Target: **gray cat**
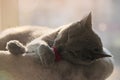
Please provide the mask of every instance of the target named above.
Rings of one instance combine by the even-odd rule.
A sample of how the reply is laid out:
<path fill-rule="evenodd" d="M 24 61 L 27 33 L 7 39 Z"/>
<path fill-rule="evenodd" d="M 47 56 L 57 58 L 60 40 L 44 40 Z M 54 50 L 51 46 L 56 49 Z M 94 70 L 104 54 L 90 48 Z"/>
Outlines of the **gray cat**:
<path fill-rule="evenodd" d="M 45 76 L 40 80 L 104 80 L 108 77 L 109 77 L 113 70 L 113 65 L 112 60 L 108 57 L 111 57 L 111 54 L 104 48 L 100 39 L 96 33 L 92 30 L 91 18 L 91 14 L 89 14 L 89 15 L 80 21 L 76 22 L 72 24 L 66 25 L 54 30 L 49 29 L 45 30 L 45 31 L 41 30 L 42 32 L 38 32 L 35 37 L 35 35 L 32 34 L 35 33 L 36 33 L 36 29 L 34 30 L 26 29 L 29 31 L 22 31 L 17 34 L 17 33 L 10 35 L 9 37 L 3 36 L 0 41 L 4 39 L 6 42 L 3 41 L 5 45 L 7 42 L 7 46 L 6 47 L 8 51 L 17 56 L 22 54 L 27 55 L 33 54 L 39 61 L 44 70 L 45 66 L 50 72 L 53 71 L 53 75 L 51 72 L 50 76 L 45 77 L 46 73 L 44 71 L 42 75 Z M 45 33 L 48 31 L 50 31 L 49 33 Z M 10 38 L 11 36 L 12 38 L 11 40 Z"/>

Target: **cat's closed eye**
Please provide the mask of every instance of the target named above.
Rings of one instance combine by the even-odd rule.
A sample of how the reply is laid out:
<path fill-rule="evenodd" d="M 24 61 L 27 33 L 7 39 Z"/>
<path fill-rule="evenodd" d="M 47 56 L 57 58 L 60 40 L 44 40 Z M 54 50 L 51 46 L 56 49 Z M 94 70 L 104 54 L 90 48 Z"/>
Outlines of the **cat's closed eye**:
<path fill-rule="evenodd" d="M 77 53 L 78 52 L 72 51 L 68 51 L 72 56 L 77 57 L 78 56 Z"/>
<path fill-rule="evenodd" d="M 95 49 L 94 47 L 92 51 L 95 53 L 98 53 L 102 51 L 102 49 L 95 47 Z"/>

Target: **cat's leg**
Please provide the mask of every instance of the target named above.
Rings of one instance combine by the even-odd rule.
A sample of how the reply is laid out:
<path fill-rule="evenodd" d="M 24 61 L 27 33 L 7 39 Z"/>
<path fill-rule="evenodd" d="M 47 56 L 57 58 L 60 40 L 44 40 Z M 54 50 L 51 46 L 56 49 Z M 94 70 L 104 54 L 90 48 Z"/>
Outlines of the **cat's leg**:
<path fill-rule="evenodd" d="M 50 47 L 42 44 L 43 45 L 41 45 L 38 47 L 36 52 L 38 52 L 35 54 L 39 55 L 40 59 L 42 64 L 46 64 L 45 65 L 54 63 L 55 59 L 55 56 L 53 51 L 52 51 Z"/>
<path fill-rule="evenodd" d="M 10 40 L 12 41 L 7 42 L 6 49 L 12 54 L 16 55 L 20 55 L 24 53 L 31 54 L 32 53 L 36 55 L 40 60 L 40 63 L 44 65 L 50 64 L 54 63 L 55 59 L 55 57 L 54 53 L 47 43 L 46 42 L 41 40 L 35 41 L 30 42 L 26 47 L 22 45 L 23 44 L 16 40 Z"/>
<path fill-rule="evenodd" d="M 25 46 L 23 44 L 16 40 L 12 40 L 8 42 L 7 41 L 6 49 L 12 54 L 16 55 L 20 55 L 24 53 L 25 53 L 26 49 L 25 51 Z"/>
<path fill-rule="evenodd" d="M 55 55 L 51 48 L 49 46 L 46 42 L 41 40 L 42 41 L 38 40 L 40 41 L 35 41 L 34 43 L 34 41 L 28 44 L 27 47 L 27 52 L 29 53 L 30 52 L 34 52 L 40 60 L 40 63 L 43 65 L 48 65 L 54 63 L 55 59 Z"/>

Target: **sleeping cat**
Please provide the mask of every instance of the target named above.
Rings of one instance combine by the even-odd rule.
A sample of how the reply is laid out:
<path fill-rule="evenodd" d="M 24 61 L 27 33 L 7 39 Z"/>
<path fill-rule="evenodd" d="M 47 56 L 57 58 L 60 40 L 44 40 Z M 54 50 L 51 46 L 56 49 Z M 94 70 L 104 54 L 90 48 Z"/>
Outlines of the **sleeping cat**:
<path fill-rule="evenodd" d="M 23 33 L 23 32 L 18 33 L 20 34 L 11 35 L 15 39 L 8 39 L 11 40 L 5 39 L 8 37 L 3 37 L 3 38 L 8 41 L 8 42 L 6 47 L 12 54 L 16 55 L 20 55 L 24 53 L 27 55 L 33 54 L 39 61 L 42 67 L 43 65 L 47 66 L 48 71 L 51 70 L 53 71 L 54 77 L 54 78 L 50 78 L 48 75 L 46 79 L 45 77 L 41 80 L 84 80 L 104 80 L 112 73 L 113 69 L 113 65 L 111 60 L 112 59 L 108 58 L 112 56 L 103 48 L 102 43 L 100 39 L 96 33 L 92 30 L 91 18 L 91 14 L 88 15 L 88 16 L 84 18 L 80 21 L 76 22 L 72 24 L 66 25 L 52 31 L 51 28 L 49 33 L 44 33 L 41 35 L 39 34 L 38 38 L 34 37 L 33 33 L 35 32 L 33 31 L 31 31 L 28 37 L 28 33 L 25 31 L 24 35 L 27 35 L 27 37 L 23 37 L 20 35 L 20 36 L 18 35 Z M 59 74 L 59 79 L 54 79 Z M 29 40 L 29 38 L 34 38 L 34 40 L 32 39 Z M 22 41 L 22 40 L 26 42 L 24 44 Z M 46 74 L 45 75 L 43 71 L 43 75 L 45 76 Z M 16 36 L 19 36 L 19 38 L 17 37 L 16 39 Z M 52 73 L 51 76 L 53 77 Z M 57 75 L 54 74 L 56 73 Z"/>

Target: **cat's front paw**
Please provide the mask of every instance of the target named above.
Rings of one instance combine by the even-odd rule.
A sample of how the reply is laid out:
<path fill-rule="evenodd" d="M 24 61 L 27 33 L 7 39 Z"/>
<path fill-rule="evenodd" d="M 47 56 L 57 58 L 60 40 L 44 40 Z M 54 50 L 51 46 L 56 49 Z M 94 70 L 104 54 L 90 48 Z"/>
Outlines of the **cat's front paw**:
<path fill-rule="evenodd" d="M 55 59 L 55 57 L 54 53 L 50 47 L 46 45 L 42 44 L 37 48 L 36 54 L 40 57 L 40 59 L 42 64 L 44 65 L 48 65 L 54 63 Z"/>
<path fill-rule="evenodd" d="M 11 53 L 15 55 L 19 55 L 25 53 L 25 48 L 19 41 L 15 40 L 10 40 L 12 41 L 7 42 L 6 49 Z"/>

